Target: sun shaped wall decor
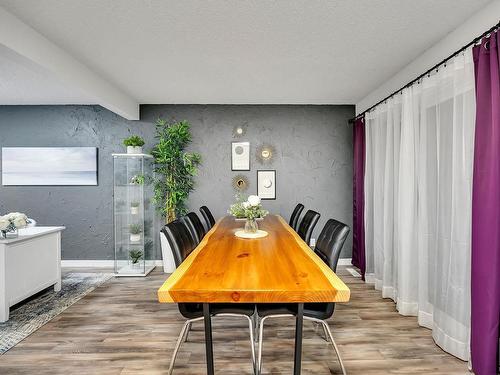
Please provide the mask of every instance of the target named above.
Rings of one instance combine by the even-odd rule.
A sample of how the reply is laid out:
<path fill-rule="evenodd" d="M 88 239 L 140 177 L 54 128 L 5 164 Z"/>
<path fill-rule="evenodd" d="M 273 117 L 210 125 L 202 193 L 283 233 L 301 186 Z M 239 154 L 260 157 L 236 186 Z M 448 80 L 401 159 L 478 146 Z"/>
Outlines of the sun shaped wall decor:
<path fill-rule="evenodd" d="M 233 189 L 237 191 L 238 192 L 243 192 L 247 190 L 249 186 L 249 181 L 247 177 L 243 175 L 237 175 L 233 177 L 232 182 Z"/>
<path fill-rule="evenodd" d="M 274 146 L 270 144 L 262 144 L 257 147 L 256 152 L 256 158 L 259 163 L 264 164 L 271 164 L 273 161 L 275 156 L 276 150 Z"/>

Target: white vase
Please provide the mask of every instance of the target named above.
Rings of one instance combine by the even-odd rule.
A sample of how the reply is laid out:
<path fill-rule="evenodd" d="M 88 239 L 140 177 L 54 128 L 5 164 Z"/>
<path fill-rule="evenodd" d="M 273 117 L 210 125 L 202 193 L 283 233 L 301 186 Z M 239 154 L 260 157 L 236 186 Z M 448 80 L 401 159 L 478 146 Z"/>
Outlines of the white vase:
<path fill-rule="evenodd" d="M 127 154 L 142 154 L 143 151 L 141 146 L 127 146 Z"/>
<path fill-rule="evenodd" d="M 137 215 L 139 212 L 139 207 L 137 206 L 131 206 L 131 214 L 133 215 Z"/>
<path fill-rule="evenodd" d="M 130 234 L 130 241 L 133 242 L 139 242 L 141 239 L 141 234 Z"/>

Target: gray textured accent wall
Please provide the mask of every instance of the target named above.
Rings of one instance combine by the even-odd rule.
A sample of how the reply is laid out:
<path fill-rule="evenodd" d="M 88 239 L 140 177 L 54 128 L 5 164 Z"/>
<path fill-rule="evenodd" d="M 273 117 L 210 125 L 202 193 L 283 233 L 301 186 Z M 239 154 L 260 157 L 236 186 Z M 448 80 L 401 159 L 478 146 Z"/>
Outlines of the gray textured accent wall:
<path fill-rule="evenodd" d="M 191 149 L 201 153 L 203 158 L 196 189 L 190 197 L 190 207 L 195 211 L 203 204 L 208 205 L 216 217 L 224 215 L 235 194 L 231 186 L 232 177 L 239 173 L 246 175 L 250 181 L 249 194 L 256 193 L 256 169 L 277 169 L 277 200 L 263 203 L 271 212 L 280 214 L 287 219 L 296 203 L 301 202 L 307 207 L 318 211 L 323 215 L 314 234 L 315 238 L 327 218 L 332 217 L 352 225 L 352 130 L 346 121 L 354 115 L 354 106 L 217 105 L 142 105 L 140 121 L 128 121 L 98 106 L 0 106 L 0 146 L 97 146 L 99 150 L 99 187 L 0 187 L 0 213 L 15 210 L 27 213 L 42 225 L 64 225 L 68 228 L 63 235 L 63 259 L 113 259 L 112 214 L 112 152 L 122 152 L 121 140 L 133 133 L 145 137 L 147 150 L 154 144 L 154 120 L 160 116 L 170 120 L 187 120 L 192 124 L 193 142 Z M 251 172 L 231 172 L 230 149 L 232 130 L 235 125 L 246 125 L 247 133 L 242 139 L 251 143 Z M 258 165 L 255 156 L 256 147 L 263 142 L 274 144 L 277 151 L 274 163 L 269 166 Z M 350 257 L 352 241 L 350 236 L 344 248 L 342 257 Z"/>

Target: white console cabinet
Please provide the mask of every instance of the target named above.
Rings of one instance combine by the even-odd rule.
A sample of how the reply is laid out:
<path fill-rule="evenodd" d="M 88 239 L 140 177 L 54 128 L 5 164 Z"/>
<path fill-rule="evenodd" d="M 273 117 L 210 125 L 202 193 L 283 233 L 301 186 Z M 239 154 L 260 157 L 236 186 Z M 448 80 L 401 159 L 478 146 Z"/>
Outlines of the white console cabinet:
<path fill-rule="evenodd" d="M 61 233 L 66 227 L 32 227 L 19 230 L 19 236 L 16 238 L 0 239 L 0 322 L 8 321 L 10 307 L 46 288 L 53 285 L 55 291 L 59 291 L 61 287 Z"/>

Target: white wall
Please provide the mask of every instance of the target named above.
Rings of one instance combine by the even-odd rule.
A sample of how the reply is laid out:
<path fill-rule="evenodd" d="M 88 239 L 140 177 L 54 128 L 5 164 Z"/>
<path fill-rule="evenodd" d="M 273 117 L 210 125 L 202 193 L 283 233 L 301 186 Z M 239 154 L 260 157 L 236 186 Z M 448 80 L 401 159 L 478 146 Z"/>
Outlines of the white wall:
<path fill-rule="evenodd" d="M 406 84 L 436 64 L 456 51 L 493 26 L 497 24 L 500 19 L 500 0 L 494 0 L 481 10 L 473 15 L 461 25 L 433 46 L 427 50 L 386 82 L 357 103 L 356 104 L 356 114 L 360 113 Z M 442 17 L 447 17 L 444 13 Z M 410 37 L 406 35 L 402 37 Z"/>

